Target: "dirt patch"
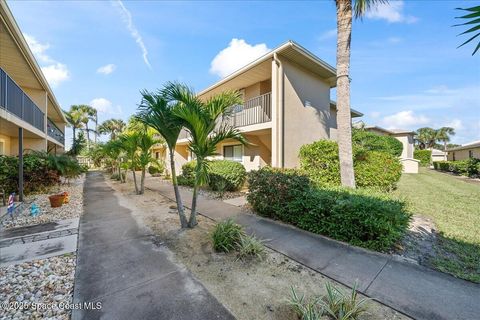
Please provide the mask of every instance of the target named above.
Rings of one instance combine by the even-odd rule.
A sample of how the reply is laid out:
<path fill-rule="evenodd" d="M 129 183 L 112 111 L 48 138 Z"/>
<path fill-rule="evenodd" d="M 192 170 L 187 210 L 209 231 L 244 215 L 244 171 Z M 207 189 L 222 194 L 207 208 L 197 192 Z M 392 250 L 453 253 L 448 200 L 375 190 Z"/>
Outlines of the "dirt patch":
<path fill-rule="evenodd" d="M 278 320 L 297 319 L 296 315 L 291 311 L 287 304 L 287 300 L 292 286 L 300 293 L 304 293 L 308 296 L 321 295 L 325 293 L 325 283 L 332 281 L 317 273 L 274 251 L 267 248 L 267 254 L 263 260 L 238 260 L 235 254 L 220 254 L 213 251 L 210 239 L 210 234 L 214 226 L 214 222 L 202 216 L 198 220 L 199 224 L 195 229 L 180 230 L 178 217 L 174 203 L 155 192 L 148 190 L 141 196 L 134 195 L 132 185 L 119 183 L 106 178 L 108 184 L 114 188 L 123 199 L 122 204 L 131 208 L 138 223 L 148 226 L 157 237 L 156 245 L 166 245 L 174 254 L 174 258 L 177 262 L 186 266 L 224 306 L 232 312 L 237 319 L 274 319 Z M 362 319 L 409 319 L 395 311 L 372 300 L 368 305 L 368 313 Z"/>

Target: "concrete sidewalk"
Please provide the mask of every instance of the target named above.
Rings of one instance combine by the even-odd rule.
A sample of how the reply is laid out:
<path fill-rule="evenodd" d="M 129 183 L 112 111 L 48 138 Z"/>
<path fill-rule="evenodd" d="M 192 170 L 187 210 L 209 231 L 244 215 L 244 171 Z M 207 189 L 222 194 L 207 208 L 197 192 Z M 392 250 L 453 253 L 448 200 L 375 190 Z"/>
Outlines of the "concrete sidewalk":
<path fill-rule="evenodd" d="M 249 233 L 265 240 L 268 247 L 285 255 L 334 280 L 350 287 L 356 282 L 360 292 L 415 319 L 460 319 L 477 319 L 480 312 L 480 285 L 452 277 L 452 276 L 410 263 L 396 260 L 390 256 L 355 247 L 280 223 L 243 212 L 241 208 L 221 201 L 211 200 L 199 195 L 198 213 L 217 221 L 227 218 L 232 218 L 244 226 Z M 156 191 L 169 198 L 174 199 L 173 189 L 170 184 L 150 177 L 146 183 L 147 188 Z M 192 193 L 182 189 L 181 194 L 185 205 L 190 206 Z"/>
<path fill-rule="evenodd" d="M 74 291 L 74 303 L 101 302 L 101 309 L 93 310 L 73 310 L 72 319 L 200 319 L 234 319 L 230 312 L 223 307 L 184 267 L 171 261 L 172 253 L 154 237 L 138 227 L 129 210 L 119 204 L 113 190 L 106 184 L 102 175 L 97 172 L 89 172 L 84 187 L 85 208 L 80 224 Z"/>

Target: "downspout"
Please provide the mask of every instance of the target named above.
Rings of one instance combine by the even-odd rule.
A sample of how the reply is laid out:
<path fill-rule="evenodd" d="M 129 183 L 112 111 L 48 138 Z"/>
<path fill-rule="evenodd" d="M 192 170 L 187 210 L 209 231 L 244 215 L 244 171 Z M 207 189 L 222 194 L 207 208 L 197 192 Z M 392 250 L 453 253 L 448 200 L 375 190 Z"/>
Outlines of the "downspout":
<path fill-rule="evenodd" d="M 285 110 L 284 101 L 284 75 L 283 66 L 281 62 L 278 58 L 277 54 L 275 51 L 273 58 L 278 67 L 278 69 L 280 76 L 279 83 L 280 81 L 280 90 L 279 99 L 277 99 L 278 103 L 280 107 L 279 117 L 280 117 L 279 121 L 280 141 L 279 146 L 281 158 L 280 165 L 283 169 L 285 165 L 285 159 L 284 161 L 285 155 L 284 140 L 285 136 L 284 123 L 284 114 Z M 277 79 L 279 78 L 277 75 Z"/>

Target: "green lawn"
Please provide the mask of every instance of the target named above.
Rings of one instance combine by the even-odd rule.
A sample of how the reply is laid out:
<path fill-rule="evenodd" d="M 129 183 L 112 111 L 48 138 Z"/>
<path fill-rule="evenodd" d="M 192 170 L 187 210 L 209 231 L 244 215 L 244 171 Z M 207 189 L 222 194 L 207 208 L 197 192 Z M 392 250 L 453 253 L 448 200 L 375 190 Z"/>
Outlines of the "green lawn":
<path fill-rule="evenodd" d="M 435 256 L 429 260 L 429 264 L 433 267 L 440 270 L 471 281 L 480 282 L 480 184 L 471 184 L 449 175 L 422 168 L 418 174 L 403 174 L 395 194 L 409 201 L 413 213 L 429 217 L 434 221 L 437 229 L 440 234 Z"/>

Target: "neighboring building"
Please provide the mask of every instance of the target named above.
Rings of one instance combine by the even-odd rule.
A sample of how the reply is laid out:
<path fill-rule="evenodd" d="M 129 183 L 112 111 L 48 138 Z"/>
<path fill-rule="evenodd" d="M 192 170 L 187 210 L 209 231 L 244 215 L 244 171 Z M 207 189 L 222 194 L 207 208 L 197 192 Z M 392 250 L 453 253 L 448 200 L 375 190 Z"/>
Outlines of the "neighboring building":
<path fill-rule="evenodd" d="M 218 159 L 228 159 L 241 162 L 248 171 L 260 168 L 267 165 L 290 168 L 300 165 L 298 155 L 301 146 L 322 139 L 336 139 L 336 104 L 330 100 L 330 89 L 336 86 L 336 70 L 332 67 L 296 43 L 289 41 L 204 90 L 199 93 L 200 99 L 206 99 L 225 90 L 237 90 L 243 95 L 244 105 L 234 106 L 234 114 L 228 121 L 240 129 L 251 145 L 243 146 L 234 141 L 225 141 L 217 146 Z M 188 150 L 189 139 L 186 131 L 182 131 L 176 147 L 175 157 L 176 165 L 179 167 L 192 158 Z M 166 152 L 160 147 L 154 150 L 155 156 L 166 157 Z M 363 116 L 359 112 L 352 110 L 352 117 Z"/>
<path fill-rule="evenodd" d="M 435 149 L 431 149 L 432 153 L 431 158 L 432 162 L 440 161 L 444 161 L 447 160 L 447 152 L 441 151 L 443 150 Z"/>
<path fill-rule="evenodd" d="M 65 117 L 56 99 L 19 28 L 5 1 L 0 1 L 0 155 L 16 155 L 27 149 L 60 153 L 64 151 L 64 136 L 66 121 Z M 22 134 L 23 136 L 23 149 L 22 146 Z"/>
<path fill-rule="evenodd" d="M 403 167 L 403 172 L 408 173 L 418 173 L 419 161 L 420 160 L 414 159 L 414 137 L 415 133 L 414 131 L 398 129 L 385 129 L 378 126 L 365 126 L 364 128 L 369 131 L 381 135 L 386 135 L 394 137 L 398 140 L 403 143 L 403 148 L 402 153 L 400 157 Z"/>
<path fill-rule="evenodd" d="M 452 161 L 463 160 L 470 158 L 475 158 L 480 159 L 480 139 L 479 141 L 475 141 L 470 143 L 465 144 L 459 147 L 452 148 L 447 150 L 448 154 L 448 160 Z"/>

